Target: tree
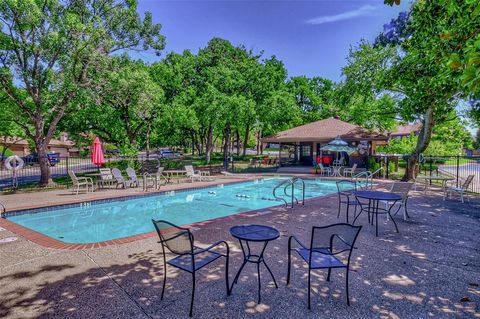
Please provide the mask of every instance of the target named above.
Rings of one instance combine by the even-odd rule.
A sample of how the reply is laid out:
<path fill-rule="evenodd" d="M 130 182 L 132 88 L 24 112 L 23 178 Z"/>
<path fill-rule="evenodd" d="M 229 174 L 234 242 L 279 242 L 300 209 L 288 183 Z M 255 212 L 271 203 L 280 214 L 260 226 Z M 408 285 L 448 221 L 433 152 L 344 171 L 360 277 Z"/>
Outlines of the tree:
<path fill-rule="evenodd" d="M 303 119 L 303 124 L 309 123 L 321 119 L 328 117 L 330 115 L 329 108 L 331 104 L 334 90 L 334 83 L 330 80 L 319 77 L 308 78 L 305 76 L 297 76 L 289 79 L 287 83 L 287 87 L 294 97 L 298 107 L 301 112 Z"/>
<path fill-rule="evenodd" d="M 157 54 L 164 48 L 164 38 L 160 34 L 160 25 L 152 23 L 152 17 L 148 12 L 143 19 L 136 13 L 137 0 L 52 0 L 48 1 L 34 0 L 19 1 L 13 0 L 5 0 L 0 3 L 0 62 L 2 66 L 0 73 L 0 87 L 15 105 L 22 120 L 15 121 L 25 130 L 25 134 L 33 141 L 39 160 L 41 174 L 40 185 L 46 185 L 51 177 L 46 156 L 47 146 L 55 133 L 60 121 L 83 103 L 73 101 L 85 90 L 94 90 L 95 83 L 91 81 L 91 75 L 104 67 L 105 59 L 109 54 L 134 48 L 139 49 L 153 49 Z"/>
<path fill-rule="evenodd" d="M 0 93 L 0 114 L 3 114 L 0 118 L 0 144 L 2 147 L 0 154 L 0 167 L 3 167 L 4 162 L 3 161 L 6 155 L 8 149 L 26 138 L 22 128 L 15 122 L 16 113 L 15 110 L 15 106 L 11 102 L 9 98 L 5 95 Z"/>
<path fill-rule="evenodd" d="M 82 100 L 88 105 L 66 119 L 68 131 L 77 133 L 77 135 L 91 132 L 101 137 L 103 141 L 116 144 L 126 152 L 130 150 L 136 152 L 142 145 L 149 151 L 152 124 L 163 110 L 163 91 L 152 79 L 148 68 L 142 61 L 131 61 L 127 56 L 111 58 L 104 70 L 97 75 L 97 80 L 101 82 L 97 86 L 97 93 L 94 100 Z"/>

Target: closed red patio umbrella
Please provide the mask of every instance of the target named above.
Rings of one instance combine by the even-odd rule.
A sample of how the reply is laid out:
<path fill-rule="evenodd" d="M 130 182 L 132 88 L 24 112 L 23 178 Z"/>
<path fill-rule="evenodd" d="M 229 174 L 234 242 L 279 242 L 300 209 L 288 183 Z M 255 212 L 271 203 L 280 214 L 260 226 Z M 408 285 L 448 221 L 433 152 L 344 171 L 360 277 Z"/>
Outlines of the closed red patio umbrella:
<path fill-rule="evenodd" d="M 93 145 L 91 159 L 92 163 L 99 166 L 104 164 L 105 162 L 101 143 L 98 137 L 96 137 Z"/>

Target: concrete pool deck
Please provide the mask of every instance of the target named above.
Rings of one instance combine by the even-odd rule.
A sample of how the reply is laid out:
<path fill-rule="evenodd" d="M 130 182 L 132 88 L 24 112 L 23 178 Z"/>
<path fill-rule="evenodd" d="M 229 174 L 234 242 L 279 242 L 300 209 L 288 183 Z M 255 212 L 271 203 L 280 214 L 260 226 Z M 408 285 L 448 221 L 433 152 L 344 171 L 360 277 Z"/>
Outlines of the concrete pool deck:
<path fill-rule="evenodd" d="M 224 277 L 224 262 L 218 261 L 201 270 L 197 275 L 197 286 L 194 313 L 195 318 L 417 318 L 480 318 L 480 198 L 474 198 L 463 206 L 457 199 L 443 201 L 440 193 L 431 192 L 426 196 L 415 191 L 409 204 L 411 219 L 404 222 L 398 214 L 396 219 L 401 233 L 395 233 L 393 224 L 381 218 L 379 237 L 375 237 L 374 227 L 367 224 L 365 216 L 360 217 L 357 223 L 364 225 L 353 253 L 350 281 L 351 306 L 346 306 L 343 271 L 332 271 L 332 282 L 325 282 L 326 271 L 313 271 L 312 311 L 306 308 L 307 276 L 305 264 L 295 257 L 291 285 L 286 288 L 287 252 L 288 236 L 295 234 L 307 244 L 312 225 L 323 225 L 345 221 L 337 218 L 337 195 L 330 195 L 313 200 L 292 210 L 281 207 L 265 209 L 262 213 L 221 220 L 198 226 L 193 235 L 200 246 L 226 239 L 231 248 L 230 275 L 231 281 L 241 263 L 242 257 L 239 244 L 229 233 L 230 226 L 247 223 L 257 223 L 273 226 L 281 232 L 280 238 L 270 243 L 265 253 L 265 258 L 275 275 L 280 288 L 275 289 L 266 270 L 262 268 L 262 304 L 257 304 L 257 280 L 254 265 L 247 265 L 230 297 L 226 297 Z M 0 318 L 187 318 L 191 289 L 191 275 L 169 267 L 165 300 L 160 301 L 163 269 L 159 243 L 156 237 L 94 249 L 62 250 L 42 247 L 8 231 L 0 231 L 0 239 L 13 238 L 17 240 L 0 245 Z M 66 201 L 60 191 L 2 196 L 2 201 L 11 196 L 7 205 L 21 207 L 37 204 L 41 201 L 48 203 Z M 89 194 L 79 196 L 79 200 L 95 199 Z M 103 191 L 93 196 L 107 196 Z M 69 200 L 77 197 L 68 195 Z"/>

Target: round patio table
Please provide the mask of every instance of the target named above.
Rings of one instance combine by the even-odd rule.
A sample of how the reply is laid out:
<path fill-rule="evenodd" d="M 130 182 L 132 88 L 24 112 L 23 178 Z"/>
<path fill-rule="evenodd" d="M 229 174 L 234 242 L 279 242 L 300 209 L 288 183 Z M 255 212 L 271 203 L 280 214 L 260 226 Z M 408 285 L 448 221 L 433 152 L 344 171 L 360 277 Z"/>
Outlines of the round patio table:
<path fill-rule="evenodd" d="M 354 224 L 358 217 L 361 215 L 362 211 L 366 211 L 368 215 L 368 221 L 373 225 L 373 219 L 375 215 L 375 233 L 378 237 L 378 214 L 387 214 L 391 219 L 394 224 L 397 234 L 399 231 L 397 225 L 393 217 L 390 213 L 391 208 L 395 205 L 396 202 L 402 199 L 400 195 L 389 192 L 377 191 L 368 191 L 353 191 L 352 193 L 357 199 L 360 204 L 361 209 L 359 213 L 354 219 L 353 224 Z M 393 204 L 390 204 L 388 209 L 383 208 L 379 208 L 379 202 L 381 201 Z M 366 202 L 361 203 L 363 202 L 359 199 L 368 199 L 368 204 L 365 209 Z M 372 217 L 370 221 L 370 214 L 372 214 Z"/>
<path fill-rule="evenodd" d="M 242 250 L 244 259 L 242 265 L 237 273 L 230 289 L 232 292 L 233 285 L 237 283 L 240 275 L 247 262 L 257 264 L 258 284 L 258 303 L 261 303 L 261 296 L 260 292 L 261 288 L 260 271 L 260 264 L 263 263 L 272 277 L 276 288 L 278 288 L 274 275 L 266 263 L 263 256 L 266 248 L 269 242 L 278 238 L 280 234 L 278 230 L 270 226 L 250 224 L 252 225 L 243 225 L 233 226 L 230 230 L 231 235 L 239 240 Z M 259 253 L 253 253 L 250 244 L 255 243 L 264 243 Z"/>

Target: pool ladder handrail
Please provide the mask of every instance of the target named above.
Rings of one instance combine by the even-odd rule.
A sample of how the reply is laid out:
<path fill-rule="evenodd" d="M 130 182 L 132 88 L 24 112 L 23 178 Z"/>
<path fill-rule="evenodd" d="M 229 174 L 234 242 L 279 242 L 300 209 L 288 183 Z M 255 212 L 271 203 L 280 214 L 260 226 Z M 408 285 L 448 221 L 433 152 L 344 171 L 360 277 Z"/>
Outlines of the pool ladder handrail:
<path fill-rule="evenodd" d="M 276 200 L 280 200 L 284 202 L 285 203 L 285 207 L 288 207 L 288 203 L 284 196 L 280 196 L 276 194 L 277 189 L 278 189 L 283 186 L 284 187 L 283 192 L 286 197 L 290 197 L 291 199 L 291 208 L 293 208 L 295 201 L 298 205 L 299 203 L 298 199 L 295 195 L 295 184 L 300 181 L 302 186 L 302 205 L 304 205 L 305 199 L 305 184 L 303 179 L 296 177 L 292 178 L 290 178 L 283 181 L 276 186 L 273 190 L 273 196 Z M 291 194 L 287 193 L 287 190 L 290 186 L 291 192 Z"/>
<path fill-rule="evenodd" d="M 6 208 L 4 204 L 1 202 L 0 203 L 0 207 L 2 210 L 0 214 L 1 217 L 3 217 L 6 212 Z"/>

